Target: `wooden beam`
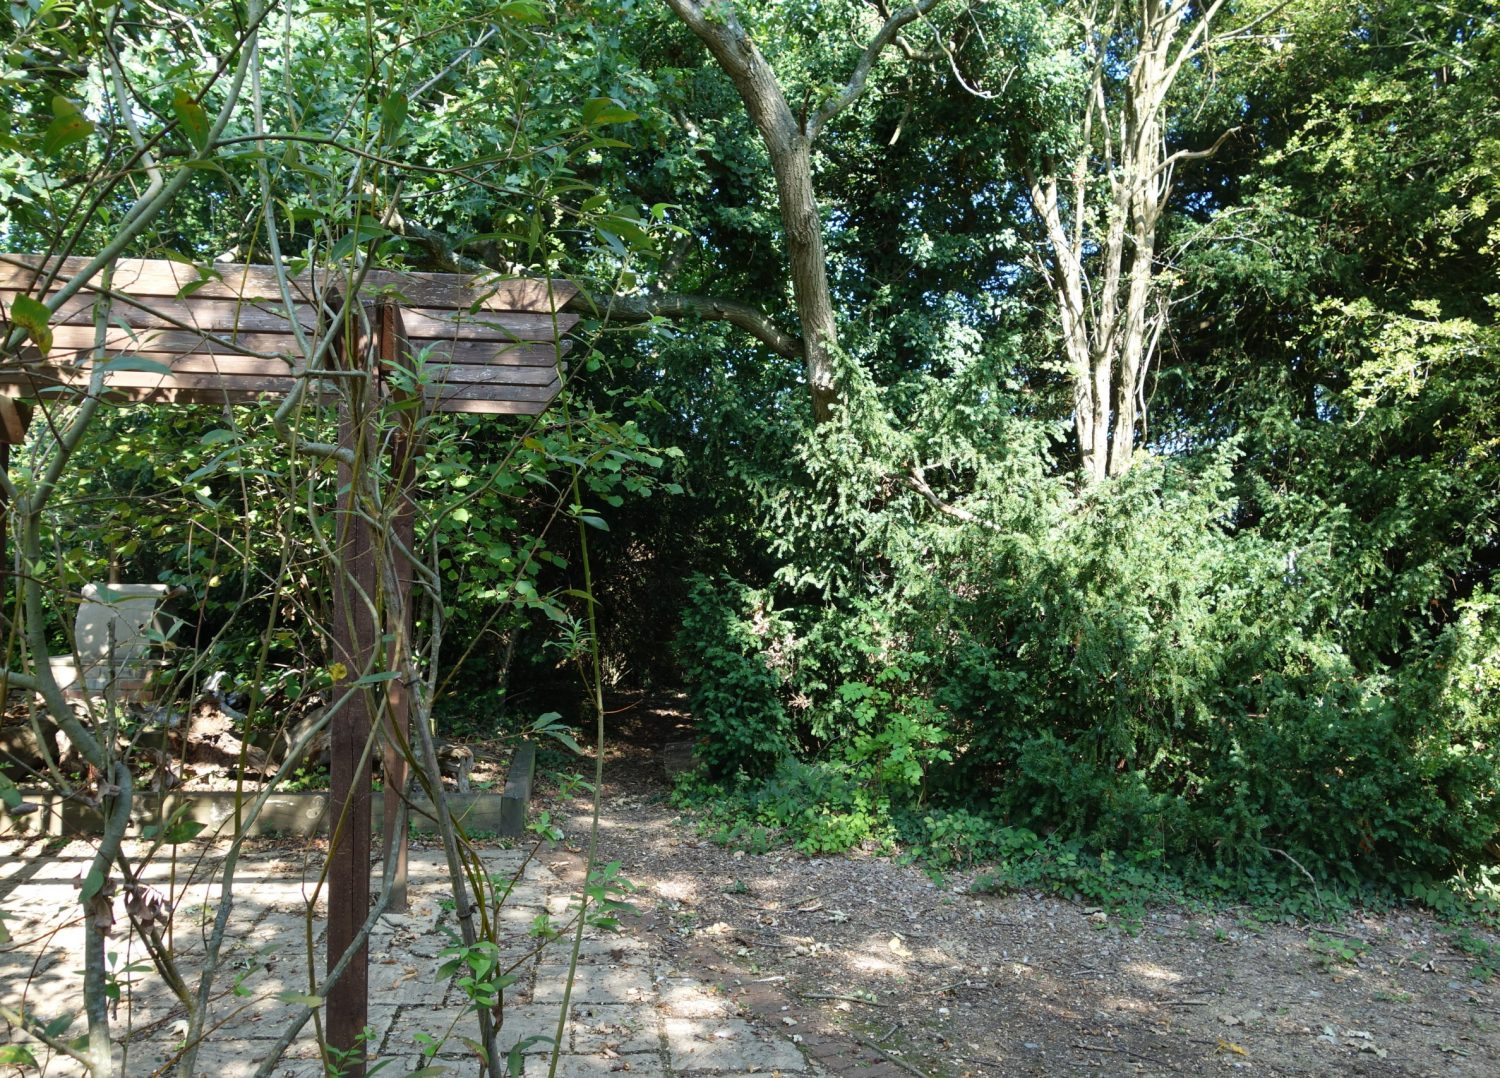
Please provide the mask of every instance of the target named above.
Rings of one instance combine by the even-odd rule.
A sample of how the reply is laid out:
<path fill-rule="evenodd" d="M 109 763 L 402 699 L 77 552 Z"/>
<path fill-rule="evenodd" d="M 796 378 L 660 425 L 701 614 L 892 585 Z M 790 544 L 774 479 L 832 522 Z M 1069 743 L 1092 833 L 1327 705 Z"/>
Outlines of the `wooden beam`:
<path fill-rule="evenodd" d="M 296 338 L 291 333 L 259 330 L 222 331 L 162 329 L 109 326 L 105 332 L 105 350 L 125 354 L 166 354 L 229 362 L 254 359 L 281 364 L 282 368 L 301 369 L 305 364 Z M 550 342 L 522 343 L 477 339 L 473 340 L 444 337 L 411 337 L 411 354 L 419 359 L 402 361 L 402 366 L 443 364 L 553 367 L 559 359 L 559 347 Z M 45 358 L 35 347 L 25 346 L 18 355 L 21 363 L 77 363 L 90 361 L 96 345 L 93 325 L 58 325 L 53 327 L 53 347 Z M 569 350 L 570 342 L 561 341 L 560 350 L 564 354 Z"/>
<path fill-rule="evenodd" d="M 218 266 L 204 279 L 196 268 L 177 263 L 123 260 L 117 264 L 103 344 L 106 360 L 137 359 L 160 365 L 167 371 L 110 369 L 104 380 L 109 400 L 120 403 L 242 404 L 274 399 L 290 391 L 307 372 L 306 344 L 326 339 L 337 292 L 333 278 L 306 274 L 292 280 L 294 304 L 283 305 L 276 274 L 268 267 Z M 488 414 L 537 414 L 556 394 L 568 342 L 560 338 L 577 323 L 577 315 L 556 313 L 575 291 L 563 282 L 483 280 L 462 275 L 371 272 L 364 293 L 409 306 L 401 316 L 409 344 L 398 363 L 412 367 L 431 411 Z M 61 304 L 53 317 L 53 346 L 45 356 L 29 345 L 0 369 L 0 398 L 47 397 L 61 400 L 88 384 L 95 354 L 96 293 L 85 289 Z M 0 307 L 24 291 L 44 289 L 41 258 L 0 254 Z M 309 388 L 310 404 L 334 403 L 337 384 L 313 373 L 319 380 Z M 87 264 L 80 258 L 54 264 L 74 274 Z"/>
<path fill-rule="evenodd" d="M 452 384 L 551 385 L 558 380 L 555 365 L 522 367 L 494 366 L 482 364 L 449 364 L 433 363 L 425 366 L 420 373 L 425 384 L 432 385 Z"/>
<path fill-rule="evenodd" d="M 241 389 L 220 385 L 210 389 L 192 389 L 149 387 L 107 387 L 101 396 L 107 402 L 119 405 L 139 404 L 162 405 L 252 405 L 278 400 L 285 395 L 285 390 Z M 65 404 L 78 400 L 84 395 L 84 386 L 29 381 L 9 384 L 0 384 L 0 397 Z M 313 403 L 333 403 L 332 394 L 313 394 Z"/>
<path fill-rule="evenodd" d="M 207 352 L 188 353 L 144 349 L 122 349 L 119 355 L 107 357 L 106 364 L 118 359 L 139 359 L 165 368 L 172 374 L 219 375 L 230 378 L 247 376 L 293 378 L 305 371 L 305 364 L 280 356 L 263 357 L 230 353 L 218 354 Z M 27 379 L 61 378 L 71 383 L 86 384 L 93 365 L 92 349 L 65 351 L 54 347 L 45 360 L 32 349 L 22 353 L 26 362 L 20 365 L 0 367 L 0 383 Z M 160 379 L 167 376 L 153 368 L 149 370 L 120 371 L 106 375 L 113 378 L 126 373 Z"/>
<path fill-rule="evenodd" d="M 111 325 L 105 328 L 104 346 L 107 351 L 135 351 L 183 354 L 200 354 L 248 357 L 257 353 L 264 357 L 280 359 L 283 364 L 291 362 L 288 358 L 299 351 L 297 340 L 290 332 L 230 331 L 215 336 L 206 331 L 139 328 Z M 85 357 L 91 355 L 95 346 L 95 330 L 93 326 L 55 325 L 53 329 L 53 346 L 45 361 L 58 362 L 60 354 L 83 353 Z M 35 348 L 28 348 L 22 356 L 42 358 Z"/>
<path fill-rule="evenodd" d="M 8 531 L 9 503 L 3 488 L 0 488 L 0 610 L 6 617 L 18 620 L 20 616 L 19 601 L 12 605 L 11 583 L 13 578 L 12 567 L 8 544 Z M 12 441 L 0 441 L 0 471 L 8 475 Z"/>
<path fill-rule="evenodd" d="M 428 404 L 429 410 L 435 412 L 496 415 L 536 415 L 544 413 L 551 401 L 510 401 L 488 400 L 441 399 Z"/>
<path fill-rule="evenodd" d="M 578 293 L 578 287 L 562 279 L 507 279 L 497 275 L 440 274 L 374 270 L 366 275 L 362 296 L 367 302 L 388 294 L 404 306 L 441 306 L 459 309 L 541 312 L 559 310 Z M 192 296 L 217 299 L 260 299 L 280 302 L 280 281 L 273 267 L 235 264 L 206 264 L 202 273 L 198 267 L 172 261 L 121 259 L 114 264 L 114 292 L 143 296 L 180 297 L 190 287 Z M 0 288 L 32 291 L 46 269 L 60 268 L 59 279 L 64 282 L 87 266 L 87 258 L 46 259 L 33 255 L 0 255 Z M 289 278 L 295 298 L 309 302 L 321 291 L 333 288 L 346 291 L 351 281 L 340 275 L 303 273 Z"/>
<path fill-rule="evenodd" d="M 560 389 L 560 382 L 555 377 L 544 385 L 490 384 L 484 383 L 450 383 L 424 386 L 424 397 L 435 402 L 462 400 L 550 402 Z"/>
<path fill-rule="evenodd" d="M 290 310 L 278 303 L 256 300 L 193 298 L 132 297 L 112 303 L 111 322 L 138 330 L 157 329 L 219 334 L 255 332 L 290 333 L 293 320 L 307 333 L 325 333 L 329 330 L 327 313 L 313 304 L 296 304 Z M 570 331 L 580 316 L 569 314 L 482 310 L 473 314 L 467 310 L 441 307 L 412 307 L 404 312 L 412 336 L 437 340 L 550 341 Z M 50 319 L 53 326 L 94 326 L 96 297 L 79 293 L 62 302 Z M 20 292 L 0 289 L 0 304 L 8 310 Z"/>
<path fill-rule="evenodd" d="M 243 392 L 220 388 L 201 390 L 131 388 L 114 388 L 103 395 L 109 402 L 119 404 L 242 406 L 262 404 L 280 399 L 281 393 L 261 391 Z M 551 398 L 538 400 L 488 399 L 446 399 L 434 393 L 425 406 L 429 412 L 507 415 L 534 415 L 542 413 L 550 404 Z M 11 399 L 37 399 L 65 403 L 80 396 L 80 387 L 66 386 L 42 387 L 41 391 L 29 386 L 0 385 L 0 397 Z M 335 403 L 335 395 L 328 393 L 313 395 L 309 403 L 317 405 Z"/>
<path fill-rule="evenodd" d="M 165 369 L 106 371 L 106 384 L 123 386 L 152 385 L 188 388 L 211 388 L 219 378 L 232 389 L 243 379 L 277 379 L 282 390 L 291 388 L 291 381 L 307 370 L 301 362 L 240 355 L 186 354 L 140 351 L 121 358 L 148 362 Z M 556 365 L 493 365 L 489 364 L 432 362 L 418 365 L 409 372 L 431 385 L 447 382 L 494 384 L 547 385 L 556 380 Z M 87 385 L 94 365 L 86 352 L 76 363 L 53 349 L 49 359 L 15 367 L 0 367 L 0 384 L 50 384 Z"/>
<path fill-rule="evenodd" d="M 393 508 L 389 557 L 397 595 L 387 597 L 385 630 L 392 643 L 391 667 L 402 675 L 387 681 L 385 749 L 383 763 L 383 862 L 391 874 L 392 884 L 389 908 L 398 913 L 408 910 L 408 829 L 397 826 L 401 801 L 409 788 L 409 764 L 401 746 L 410 744 L 410 690 L 404 679 L 409 666 L 414 614 L 411 606 L 415 574 L 411 559 L 415 554 L 414 517 L 415 462 L 419 454 L 415 410 L 399 411 L 390 453 L 391 492 L 388 502 Z M 379 361 L 383 382 L 391 369 L 410 363 L 409 344 L 405 335 L 400 308 L 391 299 L 378 306 Z M 389 386 L 392 400 L 399 405 L 406 395 L 402 388 Z"/>
<path fill-rule="evenodd" d="M 195 390 L 207 393 L 221 389 L 239 393 L 260 393 L 283 395 L 292 389 L 298 379 L 290 373 L 279 376 L 261 374 L 217 373 L 196 373 L 162 374 L 151 371 L 107 371 L 104 380 L 105 389 L 137 390 Z M 5 384 L 34 387 L 40 393 L 51 387 L 85 388 L 90 384 L 92 370 L 88 367 L 51 367 L 39 366 L 4 376 Z"/>
<path fill-rule="evenodd" d="M 502 341 L 410 336 L 411 358 L 400 365 L 407 368 L 445 364 L 464 366 L 500 366 L 555 367 L 561 357 L 571 350 L 571 342 L 566 340 L 516 344 Z"/>
<path fill-rule="evenodd" d="M 31 406 L 27 403 L 0 396 L 0 445 L 20 444 L 24 442 L 31 417 Z"/>
<path fill-rule="evenodd" d="M 294 386 L 296 378 L 254 375 L 189 373 L 169 375 L 138 371 L 122 371 L 107 373 L 102 398 L 117 403 L 236 405 L 257 403 L 281 398 Z M 435 381 L 422 385 L 431 410 L 448 411 L 444 404 L 450 401 L 487 401 L 516 403 L 524 407 L 513 409 L 473 409 L 504 414 L 534 414 L 553 399 L 561 386 L 554 370 L 543 368 L 508 368 L 522 373 L 512 379 L 480 368 L 445 368 L 437 373 L 450 373 L 463 381 Z M 57 401 L 62 403 L 82 395 L 90 383 L 88 369 L 41 368 L 34 371 L 0 371 L 0 397 Z M 339 400 L 333 379 L 315 379 L 308 396 L 309 404 L 333 405 Z"/>

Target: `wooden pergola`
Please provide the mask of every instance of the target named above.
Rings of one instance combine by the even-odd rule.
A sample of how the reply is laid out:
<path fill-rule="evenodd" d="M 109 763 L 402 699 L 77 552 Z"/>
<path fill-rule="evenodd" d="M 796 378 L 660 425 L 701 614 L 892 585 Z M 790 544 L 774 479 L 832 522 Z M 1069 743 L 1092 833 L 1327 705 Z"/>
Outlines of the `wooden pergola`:
<path fill-rule="evenodd" d="M 66 403 L 86 393 L 101 362 L 103 397 L 120 403 L 236 405 L 283 398 L 302 382 L 308 403 L 339 407 L 339 446 L 357 455 L 389 442 L 396 488 L 393 538 L 398 549 L 412 550 L 413 425 L 423 414 L 446 412 L 506 415 L 541 413 L 558 393 L 567 333 L 578 319 L 560 311 L 577 290 L 565 282 L 371 270 L 358 281 L 358 304 L 342 302 L 351 285 L 344 274 L 309 272 L 285 278 L 271 267 L 221 264 L 201 268 L 171 261 L 118 260 L 107 287 L 96 276 L 52 313 L 52 347 L 44 354 L 31 342 L 0 369 L 0 468 L 8 464 L 10 445 L 23 441 L 32 409 L 27 402 Z M 331 820 L 341 833 L 330 849 L 327 960 L 330 968 L 357 937 L 370 905 L 371 803 L 369 766 L 360 767 L 379 707 L 373 693 L 385 693 L 384 858 L 395 861 L 391 907 L 405 908 L 407 835 L 395 825 L 408 777 L 405 758 L 395 746 L 409 731 L 410 700 L 400 676 L 356 687 L 348 678 L 331 729 Z M 375 549 L 389 538 L 375 535 L 369 517 L 355 510 L 352 470 L 341 460 L 333 618 L 335 659 L 357 673 L 373 666 L 382 631 L 401 643 L 383 665 L 402 671 L 411 625 L 375 626 L 370 602 L 377 593 Z M 87 259 L 4 255 L 0 257 L 0 309 L 8 313 L 20 294 L 42 302 L 89 266 Z M 327 999 L 327 1038 L 334 1049 L 355 1050 L 367 1020 L 367 949 L 363 944 Z M 396 558 L 396 585 L 402 593 L 393 608 L 410 612 L 410 563 Z M 394 431 L 376 431 L 376 416 L 393 415 Z M 362 1052 L 351 1076 L 365 1074 Z"/>

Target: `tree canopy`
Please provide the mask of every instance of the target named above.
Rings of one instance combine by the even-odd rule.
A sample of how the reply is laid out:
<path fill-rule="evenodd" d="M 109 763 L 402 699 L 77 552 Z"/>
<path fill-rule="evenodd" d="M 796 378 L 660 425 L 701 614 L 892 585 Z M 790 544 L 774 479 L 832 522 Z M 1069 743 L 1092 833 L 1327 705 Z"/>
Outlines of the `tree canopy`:
<path fill-rule="evenodd" d="M 500 433 L 452 418 L 431 427 L 427 537 L 448 586 L 445 658 L 458 666 L 434 712 L 452 725 L 498 723 L 586 635 L 579 540 L 545 530 L 559 513 L 591 528 L 603 665 L 619 680 L 689 688 L 709 769 L 764 823 L 817 850 L 961 831 L 970 857 L 1072 843 L 1233 882 L 1263 871 L 1407 888 L 1494 868 L 1500 829 L 1497 369 L 1500 27 L 1493 2 L 1212 0 L 540 0 L 182 5 L 27 1 L 0 14 L 6 48 L 0 111 L 0 247 L 26 251 L 552 275 L 577 281 L 583 321 L 558 420 Z M 255 489 L 278 465 L 267 416 L 244 418 L 231 451 L 204 438 L 224 421 L 212 412 L 163 415 L 106 413 L 48 517 L 61 570 L 76 583 L 119 563 L 203 591 L 232 560 L 268 611 L 290 585 L 264 568 L 290 548 L 315 561 L 303 524 L 256 530 Z M 19 299 L 6 307 L 13 346 L 45 329 Z M 227 662 L 258 650 L 249 629 L 219 638 Z M 272 638 L 287 654 L 315 646 L 288 623 Z"/>

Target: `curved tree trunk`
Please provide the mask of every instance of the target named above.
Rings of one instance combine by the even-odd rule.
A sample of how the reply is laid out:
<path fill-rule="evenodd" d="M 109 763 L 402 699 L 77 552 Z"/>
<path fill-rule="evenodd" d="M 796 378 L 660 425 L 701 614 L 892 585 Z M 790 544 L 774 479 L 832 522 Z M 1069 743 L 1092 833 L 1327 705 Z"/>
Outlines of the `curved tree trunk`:
<path fill-rule="evenodd" d="M 700 38 L 739 92 L 747 112 L 767 147 L 776 181 L 781 219 L 785 230 L 793 291 L 802 333 L 802 354 L 815 422 L 827 420 L 840 399 L 835 359 L 838 333 L 828 277 L 822 227 L 811 171 L 811 149 L 825 124 L 859 98 L 880 55 L 904 27 L 935 6 L 938 0 L 921 0 L 892 14 L 872 37 L 844 88 L 810 115 L 800 119 L 791 111 L 774 71 L 738 19 L 734 6 L 726 0 L 665 0 L 669 8 Z"/>

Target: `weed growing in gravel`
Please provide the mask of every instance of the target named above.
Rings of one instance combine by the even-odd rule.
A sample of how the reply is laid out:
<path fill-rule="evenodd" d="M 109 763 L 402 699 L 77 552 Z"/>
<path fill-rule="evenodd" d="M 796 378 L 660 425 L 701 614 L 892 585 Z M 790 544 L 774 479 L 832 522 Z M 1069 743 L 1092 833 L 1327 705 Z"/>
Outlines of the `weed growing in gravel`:
<path fill-rule="evenodd" d="M 1458 950 L 1470 956 L 1475 961 L 1470 973 L 1475 980 L 1487 982 L 1500 975 L 1500 944 L 1475 934 L 1466 927 L 1458 926 L 1449 935 L 1449 941 Z"/>
<path fill-rule="evenodd" d="M 1360 959 L 1368 949 L 1368 944 L 1361 940 L 1333 937 L 1318 933 L 1311 933 L 1306 944 L 1308 951 L 1318 959 L 1326 971 L 1332 971 L 1337 965 L 1357 965 Z"/>

